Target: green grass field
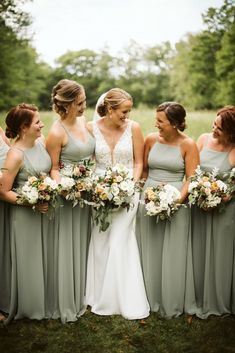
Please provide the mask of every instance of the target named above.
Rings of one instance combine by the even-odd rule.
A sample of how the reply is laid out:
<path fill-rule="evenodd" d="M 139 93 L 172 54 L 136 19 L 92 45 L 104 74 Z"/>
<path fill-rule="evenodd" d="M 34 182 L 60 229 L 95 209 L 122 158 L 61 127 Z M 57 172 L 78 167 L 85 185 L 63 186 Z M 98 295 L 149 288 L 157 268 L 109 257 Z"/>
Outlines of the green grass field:
<path fill-rule="evenodd" d="M 188 135 L 195 139 L 197 139 L 200 134 L 211 130 L 212 122 L 216 116 L 216 112 L 212 111 L 199 111 L 195 112 L 188 112 L 187 117 L 187 128 L 185 131 Z M 156 130 L 155 125 L 155 110 L 146 108 L 138 109 L 133 109 L 131 113 L 130 118 L 137 121 L 140 125 L 145 136 L 149 133 Z M 40 114 L 45 126 L 42 133 L 46 136 L 54 120 L 57 119 L 57 115 L 52 112 L 41 112 Z M 5 129 L 5 114 L 0 112 L 0 126 Z M 88 120 L 92 119 L 93 111 L 92 109 L 86 109 L 86 115 Z"/>
<path fill-rule="evenodd" d="M 190 325 L 184 316 L 172 319 L 163 319 L 153 313 L 143 322 L 136 320 L 130 321 L 118 316 L 101 317 L 93 314 L 88 310 L 76 323 L 61 324 L 59 320 L 44 320 L 39 322 L 31 320 L 21 320 L 13 322 L 7 327 L 0 323 L 0 353 L 7 353 L 89 353 L 230 353 L 235 352 L 235 316 L 219 317 L 211 317 L 207 320 L 193 319 Z M 188 125 L 186 132 L 195 139 L 202 133 L 210 130 L 216 112 L 189 112 L 187 121 Z M 139 122 L 145 135 L 154 130 L 155 118 L 155 110 L 144 109 L 133 110 L 130 117 Z M 42 112 L 41 117 L 45 125 L 43 134 L 46 135 L 56 115 L 50 112 Z M 4 128 L 4 114 L 0 114 L 0 125 Z M 88 119 L 92 118 L 92 110 L 87 110 Z"/>

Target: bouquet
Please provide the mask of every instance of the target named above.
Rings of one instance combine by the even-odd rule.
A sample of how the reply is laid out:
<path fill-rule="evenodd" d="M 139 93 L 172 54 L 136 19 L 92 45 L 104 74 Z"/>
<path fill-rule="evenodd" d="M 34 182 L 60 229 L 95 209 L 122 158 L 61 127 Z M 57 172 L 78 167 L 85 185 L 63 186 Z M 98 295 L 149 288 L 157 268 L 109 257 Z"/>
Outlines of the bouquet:
<path fill-rule="evenodd" d="M 61 165 L 61 172 L 62 176 L 58 187 L 59 189 L 59 193 L 65 196 L 66 199 L 72 201 L 74 207 L 79 203 L 80 206 L 84 206 L 85 202 L 84 202 L 88 197 L 89 192 L 91 192 L 92 184 L 91 176 L 92 174 L 92 168 L 94 164 L 91 159 L 83 159 L 80 163 L 76 164 L 66 164 L 65 166 Z"/>
<path fill-rule="evenodd" d="M 203 209 L 208 210 L 223 206 L 223 199 L 228 196 L 228 187 L 223 181 L 219 179 L 218 173 L 218 169 L 214 168 L 212 172 L 208 172 L 200 170 L 202 169 L 198 166 L 193 177 L 191 177 L 191 181 L 188 188 L 189 194 L 188 198 L 190 206 L 195 204 Z"/>
<path fill-rule="evenodd" d="M 230 196 L 235 196 L 233 195 L 235 191 L 235 167 L 233 168 L 232 168 L 229 174 L 224 176 L 226 179 L 226 184 L 228 185 L 228 189 Z"/>
<path fill-rule="evenodd" d="M 146 214 L 149 216 L 157 216 L 157 222 L 160 220 L 166 220 L 164 219 L 170 220 L 173 214 L 178 210 L 180 206 L 179 201 L 181 195 L 178 189 L 171 185 L 162 183 L 154 187 L 147 187 L 144 192 L 144 200 L 143 202 L 145 206 Z"/>
<path fill-rule="evenodd" d="M 92 179 L 92 186 L 90 196 L 86 203 L 92 205 L 94 209 L 94 220 L 97 225 L 99 225 L 99 231 L 104 231 L 110 226 L 112 212 L 126 207 L 127 211 L 133 206 L 132 200 L 136 190 L 138 189 L 133 179 L 129 174 L 129 170 L 124 166 L 120 164 L 115 165 L 117 166 L 107 168 L 104 175 L 100 176 L 94 175 Z"/>
<path fill-rule="evenodd" d="M 35 209 L 36 204 L 41 203 L 47 202 L 49 204 L 49 208 L 48 215 L 51 216 L 51 212 L 58 204 L 57 196 L 58 194 L 58 185 L 56 181 L 52 179 L 48 176 L 46 174 L 42 173 L 39 177 L 33 176 L 28 177 L 28 179 L 22 187 L 16 189 L 17 194 L 17 201 L 16 199 L 17 204 L 28 204 L 33 205 L 32 209 L 36 210 Z"/>

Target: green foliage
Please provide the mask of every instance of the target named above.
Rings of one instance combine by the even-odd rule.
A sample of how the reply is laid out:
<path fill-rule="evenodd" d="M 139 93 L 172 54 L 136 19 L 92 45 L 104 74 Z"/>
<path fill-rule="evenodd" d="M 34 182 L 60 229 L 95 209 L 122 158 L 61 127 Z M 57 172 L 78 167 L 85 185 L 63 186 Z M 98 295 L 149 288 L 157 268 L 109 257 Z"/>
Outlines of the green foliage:
<path fill-rule="evenodd" d="M 217 53 L 216 70 L 218 82 L 218 89 L 217 98 L 218 104 L 223 105 L 223 102 L 226 102 L 226 104 L 234 104 L 235 100 L 235 17 L 233 22 L 224 35 L 222 39 L 221 49 Z M 234 18 L 235 16 L 235 6 L 234 8 Z"/>
<path fill-rule="evenodd" d="M 220 34 L 212 34 L 208 31 L 204 31 L 195 37 L 192 45 L 190 54 L 188 60 L 189 60 L 188 69 L 188 74 L 190 78 L 190 82 L 192 93 L 192 105 L 194 109 L 211 109 L 216 106 L 215 103 L 215 96 L 217 80 L 215 71 L 216 53 L 220 48 Z"/>
<path fill-rule="evenodd" d="M 189 34 L 179 41 L 173 49 L 169 42 L 154 45 L 149 47 L 140 45 L 132 40 L 118 57 L 111 56 L 107 48 L 99 52 L 88 49 L 67 52 L 56 60 L 56 67 L 52 68 L 44 63 L 40 62 L 36 51 L 32 46 L 27 34 L 31 19 L 29 15 L 20 9 L 20 5 L 31 0 L 1 0 L 0 7 L 0 88 L 1 92 L 0 101 L 0 110 L 6 109 L 22 101 L 26 101 L 38 105 L 40 109 L 46 110 L 50 109 L 50 98 L 52 87 L 61 79 L 66 78 L 75 80 L 85 87 L 88 106 L 94 106 L 100 95 L 113 87 L 120 87 L 128 91 L 133 97 L 136 108 L 143 104 L 150 107 L 155 106 L 164 101 L 176 100 L 190 109 L 214 109 L 229 104 L 234 104 L 235 86 L 235 30 L 234 19 L 235 9 L 234 0 L 225 0 L 220 8 L 209 8 L 203 16 L 205 30 L 193 35 Z"/>
<path fill-rule="evenodd" d="M 17 7 L 26 1 L 6 0 L 2 0 L 0 6 L 0 30 L 1 34 L 0 39 L 0 50 L 1 54 L 0 59 L 0 89 L 1 93 L 0 100 L 0 110 L 5 109 L 24 101 L 25 101 L 39 105 L 42 93 L 45 88 L 46 77 L 45 66 L 38 62 L 38 56 L 34 48 L 32 48 L 28 39 L 26 39 L 26 30 L 30 23 L 29 16 Z"/>
<path fill-rule="evenodd" d="M 191 84 L 191 78 L 189 74 L 189 62 L 188 58 L 189 58 L 191 52 L 194 39 L 194 36 L 188 34 L 186 38 L 178 42 L 175 49 L 176 50 L 175 54 L 171 60 L 170 77 L 170 90 L 173 96 L 175 101 L 179 101 L 182 104 L 190 108 L 194 108 L 194 97 Z"/>
<path fill-rule="evenodd" d="M 235 63 L 234 59 L 235 55 L 235 37 L 234 24 L 235 6 L 233 0 L 224 0 L 224 4 L 219 8 L 209 8 L 203 16 L 204 22 L 207 28 L 196 35 L 188 35 L 185 40 L 181 40 L 176 46 L 176 52 L 172 62 L 170 73 L 170 81 L 174 98 L 192 109 L 211 109 L 230 104 L 234 104 L 235 78 Z"/>

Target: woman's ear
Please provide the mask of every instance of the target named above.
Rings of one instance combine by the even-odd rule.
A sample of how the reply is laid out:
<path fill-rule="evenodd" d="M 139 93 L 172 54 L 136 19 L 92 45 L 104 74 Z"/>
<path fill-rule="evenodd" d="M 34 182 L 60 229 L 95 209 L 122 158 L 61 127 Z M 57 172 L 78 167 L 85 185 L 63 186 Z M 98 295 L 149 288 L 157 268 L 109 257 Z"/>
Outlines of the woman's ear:
<path fill-rule="evenodd" d="M 113 110 L 111 106 L 108 106 L 107 110 L 109 115 L 111 115 Z"/>

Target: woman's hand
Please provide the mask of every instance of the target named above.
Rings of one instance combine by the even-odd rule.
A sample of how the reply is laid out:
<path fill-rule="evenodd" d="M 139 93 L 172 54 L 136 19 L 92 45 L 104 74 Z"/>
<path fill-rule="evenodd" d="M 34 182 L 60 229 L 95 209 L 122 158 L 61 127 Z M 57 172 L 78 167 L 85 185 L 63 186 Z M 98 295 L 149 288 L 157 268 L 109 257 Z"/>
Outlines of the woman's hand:
<path fill-rule="evenodd" d="M 231 195 L 227 195 L 222 198 L 223 203 L 228 203 L 232 198 L 232 196 Z"/>
<path fill-rule="evenodd" d="M 42 202 L 44 203 L 39 203 L 35 205 L 35 210 L 36 208 L 39 212 L 44 214 L 48 212 L 49 206 L 48 202 Z"/>

